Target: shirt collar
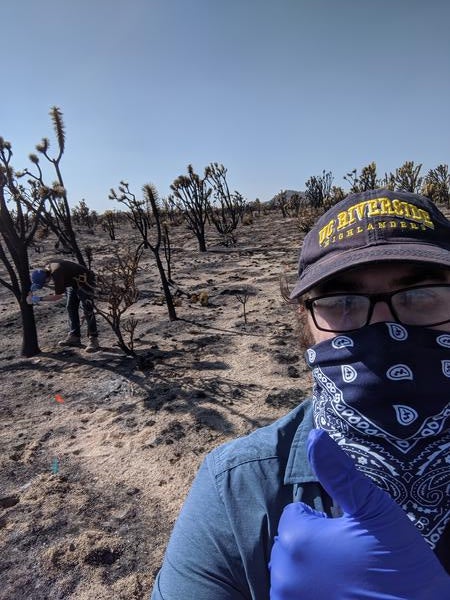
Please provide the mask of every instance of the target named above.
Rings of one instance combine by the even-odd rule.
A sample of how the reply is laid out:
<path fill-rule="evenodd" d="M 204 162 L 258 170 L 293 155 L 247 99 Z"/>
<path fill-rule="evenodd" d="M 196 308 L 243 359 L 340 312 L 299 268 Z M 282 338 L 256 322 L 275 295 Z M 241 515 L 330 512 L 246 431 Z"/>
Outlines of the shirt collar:
<path fill-rule="evenodd" d="M 309 463 L 307 455 L 307 440 L 310 430 L 314 428 L 312 409 L 312 401 L 305 408 L 304 416 L 297 429 L 293 438 L 289 454 L 284 477 L 284 485 L 311 482 L 317 482 L 318 480 Z"/>

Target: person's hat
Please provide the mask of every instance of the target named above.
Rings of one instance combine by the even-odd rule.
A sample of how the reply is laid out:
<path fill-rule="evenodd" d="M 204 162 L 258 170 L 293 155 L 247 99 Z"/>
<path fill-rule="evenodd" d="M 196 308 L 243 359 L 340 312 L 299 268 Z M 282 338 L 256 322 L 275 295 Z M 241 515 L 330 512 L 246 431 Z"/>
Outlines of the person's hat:
<path fill-rule="evenodd" d="M 43 269 L 37 269 L 32 272 L 31 277 L 31 281 L 33 285 L 34 289 L 41 289 L 45 284 L 48 276 L 48 272 Z"/>
<path fill-rule="evenodd" d="M 320 282 L 340 272 L 365 264 L 390 261 L 434 264 L 450 269 L 450 222 L 432 201 L 422 196 L 410 193 L 378 189 L 350 195 L 335 205 L 319 218 L 304 240 L 300 255 L 298 274 L 299 278 L 290 296 L 292 299 L 303 294 Z"/>

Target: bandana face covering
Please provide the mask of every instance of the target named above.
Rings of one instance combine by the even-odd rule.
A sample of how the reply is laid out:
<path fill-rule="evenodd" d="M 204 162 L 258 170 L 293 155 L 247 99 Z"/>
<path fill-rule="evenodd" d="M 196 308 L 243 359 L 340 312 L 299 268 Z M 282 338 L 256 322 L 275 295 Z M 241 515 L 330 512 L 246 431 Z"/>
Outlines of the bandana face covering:
<path fill-rule="evenodd" d="M 325 430 L 353 459 L 357 467 L 391 495 L 403 508 L 430 545 L 434 549 L 450 519 L 450 431 L 448 425 L 450 418 L 450 333 L 419 327 L 407 327 L 394 323 L 376 323 L 317 344 L 307 351 L 306 357 L 314 378 L 313 407 L 315 426 Z"/>

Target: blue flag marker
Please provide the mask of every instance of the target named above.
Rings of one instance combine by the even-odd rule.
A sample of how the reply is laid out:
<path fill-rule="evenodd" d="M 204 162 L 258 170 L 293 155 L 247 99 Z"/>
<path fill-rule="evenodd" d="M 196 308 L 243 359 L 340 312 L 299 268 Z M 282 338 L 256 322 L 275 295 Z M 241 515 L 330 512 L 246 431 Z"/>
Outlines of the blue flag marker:
<path fill-rule="evenodd" d="M 58 474 L 59 470 L 59 463 L 57 458 L 55 458 L 53 459 L 52 470 L 53 474 Z"/>

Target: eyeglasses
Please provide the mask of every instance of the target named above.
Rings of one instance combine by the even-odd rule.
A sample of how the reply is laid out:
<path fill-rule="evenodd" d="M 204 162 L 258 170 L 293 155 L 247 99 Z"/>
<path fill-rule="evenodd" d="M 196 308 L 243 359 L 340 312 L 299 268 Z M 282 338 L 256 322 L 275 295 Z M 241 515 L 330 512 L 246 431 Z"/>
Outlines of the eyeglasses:
<path fill-rule="evenodd" d="M 304 300 L 304 305 L 311 314 L 317 328 L 323 331 L 339 333 L 358 329 L 370 323 L 376 302 L 386 302 L 396 322 L 405 325 L 413 325 L 429 327 L 439 325 L 450 322 L 450 284 L 435 284 L 410 287 L 398 290 L 390 293 L 372 294 L 350 293 L 335 293 Z"/>

